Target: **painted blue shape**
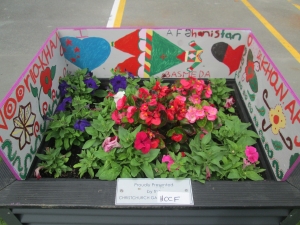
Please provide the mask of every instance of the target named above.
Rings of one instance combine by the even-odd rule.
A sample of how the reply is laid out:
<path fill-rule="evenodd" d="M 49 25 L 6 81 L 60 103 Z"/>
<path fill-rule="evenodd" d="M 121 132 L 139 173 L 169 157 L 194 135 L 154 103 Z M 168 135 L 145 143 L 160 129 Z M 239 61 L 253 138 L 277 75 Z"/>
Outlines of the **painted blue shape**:
<path fill-rule="evenodd" d="M 83 39 L 72 37 L 64 37 L 60 39 L 63 49 L 65 58 L 73 64 L 82 69 L 87 68 L 90 70 L 93 70 L 101 65 L 106 61 L 110 54 L 111 50 L 110 44 L 105 39 L 97 37 L 91 37 Z"/>

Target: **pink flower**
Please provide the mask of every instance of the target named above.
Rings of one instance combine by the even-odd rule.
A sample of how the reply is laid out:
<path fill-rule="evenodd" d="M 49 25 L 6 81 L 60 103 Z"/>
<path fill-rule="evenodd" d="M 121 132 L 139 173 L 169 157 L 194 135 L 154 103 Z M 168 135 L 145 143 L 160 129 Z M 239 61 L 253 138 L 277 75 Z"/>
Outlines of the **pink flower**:
<path fill-rule="evenodd" d="M 193 123 L 197 120 L 199 119 L 203 119 L 205 117 L 205 113 L 204 113 L 203 109 L 198 109 L 194 107 L 190 106 L 185 116 L 185 118 L 190 122 L 188 123 Z"/>
<path fill-rule="evenodd" d="M 133 123 L 134 121 L 132 117 L 137 110 L 138 109 L 134 106 L 130 106 L 127 108 L 127 112 L 126 117 L 129 123 Z"/>
<path fill-rule="evenodd" d="M 115 122 L 117 124 L 121 124 L 121 121 L 124 116 L 125 116 L 125 112 L 121 113 L 118 112 L 118 110 L 116 110 L 112 113 L 111 117 Z"/>
<path fill-rule="evenodd" d="M 251 163 L 254 163 L 258 161 L 259 156 L 257 151 L 255 147 L 251 146 L 247 146 L 245 152 L 246 155 L 248 159 Z"/>
<path fill-rule="evenodd" d="M 169 164 L 167 165 L 169 172 L 170 170 L 171 165 L 175 162 L 174 161 L 171 157 L 170 155 L 163 155 L 162 162 L 166 162 Z"/>
<path fill-rule="evenodd" d="M 156 106 L 157 104 L 157 100 L 156 99 L 152 99 L 148 102 L 148 106 Z"/>
<path fill-rule="evenodd" d="M 211 106 L 204 106 L 203 108 L 205 112 L 207 115 L 207 119 L 210 121 L 214 121 L 217 117 L 217 115 L 216 115 L 218 111 L 217 110 L 217 109 Z"/>
<path fill-rule="evenodd" d="M 230 98 L 226 99 L 225 108 L 230 108 L 235 102 L 234 98 L 231 96 Z"/>
<path fill-rule="evenodd" d="M 123 109 L 124 105 L 125 106 L 127 98 L 126 99 L 126 95 L 125 95 L 117 101 L 117 109 L 119 110 Z"/>
<path fill-rule="evenodd" d="M 102 143 L 102 147 L 106 153 L 107 152 L 108 152 L 114 148 L 118 148 L 122 146 L 118 143 L 118 137 L 116 136 L 112 137 L 109 137 L 105 138 L 104 142 Z"/>
<path fill-rule="evenodd" d="M 143 131 L 139 132 L 138 132 L 136 136 L 135 143 L 134 141 L 134 146 L 137 150 L 141 150 L 143 154 L 147 154 L 150 150 L 151 146 L 151 141 L 147 133 Z"/>
<path fill-rule="evenodd" d="M 209 83 L 206 88 L 205 93 L 206 98 L 210 98 L 212 94 L 212 91 Z"/>
<path fill-rule="evenodd" d="M 205 83 L 203 80 L 195 80 L 195 82 L 193 86 L 193 88 L 198 92 L 196 93 L 201 94 L 202 90 L 204 89 Z"/>
<path fill-rule="evenodd" d="M 209 180 L 211 176 L 211 174 L 208 166 L 206 166 L 206 180 Z"/>
<path fill-rule="evenodd" d="M 40 170 L 44 168 L 45 167 L 41 166 L 37 168 L 36 168 L 34 172 L 34 175 L 37 179 L 38 180 L 42 178 L 42 176 L 40 174 Z"/>
<path fill-rule="evenodd" d="M 183 88 L 187 90 L 187 89 L 191 88 L 191 83 L 188 81 L 184 79 L 181 79 L 180 82 Z"/>
<path fill-rule="evenodd" d="M 196 94 L 194 94 L 189 97 L 189 101 L 190 101 L 194 104 L 200 104 L 201 102 L 200 96 Z"/>
<path fill-rule="evenodd" d="M 175 99 L 179 100 L 182 105 L 186 100 L 186 97 L 178 95 L 178 96 L 175 97 Z"/>
<path fill-rule="evenodd" d="M 243 161 L 243 169 L 252 164 L 248 161 L 248 160 L 244 158 Z"/>

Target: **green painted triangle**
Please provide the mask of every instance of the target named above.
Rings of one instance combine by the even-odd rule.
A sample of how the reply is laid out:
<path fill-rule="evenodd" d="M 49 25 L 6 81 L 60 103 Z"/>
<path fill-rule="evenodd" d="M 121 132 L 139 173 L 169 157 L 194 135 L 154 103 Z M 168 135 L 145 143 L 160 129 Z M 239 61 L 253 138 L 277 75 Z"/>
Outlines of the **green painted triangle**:
<path fill-rule="evenodd" d="M 152 46 L 151 59 L 149 62 L 151 63 L 150 74 L 148 75 L 152 76 L 170 68 L 183 62 L 176 57 L 183 52 L 185 51 L 160 35 L 153 31 L 152 42 Z"/>

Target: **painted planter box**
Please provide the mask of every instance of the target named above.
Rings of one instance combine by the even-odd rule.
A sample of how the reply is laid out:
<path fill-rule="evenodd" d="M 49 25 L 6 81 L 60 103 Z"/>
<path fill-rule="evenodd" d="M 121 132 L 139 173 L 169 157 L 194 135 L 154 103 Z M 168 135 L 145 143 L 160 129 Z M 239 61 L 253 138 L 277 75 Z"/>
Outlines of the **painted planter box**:
<path fill-rule="evenodd" d="M 89 28 L 57 28 L 49 37 L 31 62 L 4 98 L 0 103 L 0 155 L 17 181 L 7 183 L 0 193 L 0 207 L 12 209 L 13 213 L 24 215 L 22 222 L 35 224 L 29 219 L 32 212 L 30 208 L 41 208 L 35 213 L 45 215 L 44 208 L 64 208 L 61 212 L 54 209 L 47 211 L 52 215 L 58 215 L 62 212 L 69 216 L 81 213 L 70 208 L 94 209 L 90 211 L 82 210 L 82 218 L 91 213 L 95 213 L 99 219 L 114 215 L 118 215 L 116 211 L 110 209 L 119 208 L 120 222 L 128 209 L 114 205 L 116 182 L 93 180 L 85 180 L 43 179 L 39 181 L 27 179 L 30 169 L 43 138 L 42 134 L 47 128 L 47 122 L 43 121 L 42 114 L 52 115 L 60 99 L 58 84 L 59 78 L 65 76 L 68 71 L 73 72 L 80 68 L 88 68 L 101 78 L 111 77 L 111 69 L 120 68 L 144 78 L 152 77 L 179 78 L 191 76 L 198 78 L 224 78 L 234 80 L 254 126 L 259 135 L 263 153 L 275 179 L 258 182 L 247 182 L 213 181 L 205 184 L 193 183 L 194 207 L 171 207 L 187 211 L 192 216 L 205 217 L 205 213 L 219 212 L 219 219 L 229 214 L 236 218 L 241 209 L 251 218 L 260 213 L 254 208 L 262 209 L 266 216 L 272 217 L 275 224 L 287 215 L 291 209 L 300 207 L 299 181 L 291 180 L 299 161 L 300 143 L 298 139 L 300 101 L 250 30 L 206 29 L 185 28 L 181 29 L 145 29 L 141 28 L 121 29 Z M 168 224 L 174 222 L 172 218 L 173 212 L 166 209 L 166 216 L 159 214 L 158 207 L 142 207 L 149 216 L 159 215 L 156 223 L 162 222 L 164 218 L 168 218 Z M 139 224 L 141 220 L 130 220 L 129 224 Z M 62 223 L 58 216 L 56 220 L 48 223 Z M 35 220 L 36 224 L 45 220 Z M 220 211 L 208 211 L 216 208 Z"/>

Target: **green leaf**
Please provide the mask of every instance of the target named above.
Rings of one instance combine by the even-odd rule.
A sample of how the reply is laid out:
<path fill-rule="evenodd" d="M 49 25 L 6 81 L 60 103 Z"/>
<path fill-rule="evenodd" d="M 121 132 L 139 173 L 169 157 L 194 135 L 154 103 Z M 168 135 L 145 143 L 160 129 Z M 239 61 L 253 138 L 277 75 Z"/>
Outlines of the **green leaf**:
<path fill-rule="evenodd" d="M 281 142 L 280 141 L 272 140 L 271 139 L 272 143 L 272 144 L 274 148 L 274 149 L 278 151 L 283 149 L 283 146 Z"/>
<path fill-rule="evenodd" d="M 233 180 L 237 179 L 240 179 L 240 177 L 239 173 L 237 169 L 234 169 L 230 170 L 230 172 L 227 177 L 229 179 L 235 179 Z"/>
<path fill-rule="evenodd" d="M 107 91 L 102 89 L 97 89 L 99 90 L 94 91 L 93 95 L 100 98 L 103 98 L 107 96 Z"/>
<path fill-rule="evenodd" d="M 136 137 L 137 133 L 140 132 L 141 128 L 141 125 L 139 125 L 131 134 L 131 136 Z"/>
<path fill-rule="evenodd" d="M 87 149 L 91 147 L 92 145 L 93 147 L 94 142 L 95 144 L 96 139 L 89 139 L 91 140 L 87 140 L 83 146 L 82 149 Z"/>
<path fill-rule="evenodd" d="M 138 162 L 136 158 L 134 158 L 130 161 L 130 165 L 135 166 L 140 166 L 140 162 Z"/>
<path fill-rule="evenodd" d="M 140 171 L 140 170 L 138 166 L 134 166 L 130 165 L 130 169 L 131 175 L 132 177 L 136 177 Z"/>
<path fill-rule="evenodd" d="M 263 177 L 262 177 L 255 172 L 253 171 L 246 171 L 248 172 L 244 172 L 246 173 L 246 177 L 254 181 L 264 180 Z"/>
<path fill-rule="evenodd" d="M 38 88 L 37 87 L 33 87 L 31 83 L 30 86 L 30 88 L 33 96 L 36 97 L 38 96 Z"/>
<path fill-rule="evenodd" d="M 201 144 L 204 145 L 208 144 L 211 140 L 211 133 L 207 133 L 201 140 Z"/>
<path fill-rule="evenodd" d="M 186 125 L 182 125 L 183 130 L 185 131 L 187 135 L 191 136 L 195 135 L 196 131 L 194 127 L 190 124 L 184 124 Z"/>
<path fill-rule="evenodd" d="M 69 143 L 69 139 L 67 138 L 62 139 L 64 140 L 64 147 L 67 151 L 68 150 L 70 146 Z"/>
<path fill-rule="evenodd" d="M 120 175 L 121 178 L 131 178 L 131 170 L 128 168 L 130 167 L 124 166 Z"/>
<path fill-rule="evenodd" d="M 57 65 L 51 67 L 51 79 L 53 80 L 55 76 L 56 72 L 56 66 Z"/>
<path fill-rule="evenodd" d="M 198 120 L 197 119 L 196 124 L 201 128 L 205 126 L 207 122 L 207 118 L 206 117 L 200 120 Z"/>
<path fill-rule="evenodd" d="M 94 170 L 92 168 L 88 168 L 88 172 L 91 178 L 95 177 L 94 176 Z"/>
<path fill-rule="evenodd" d="M 151 178 L 152 178 L 153 180 L 154 176 L 153 170 L 151 166 L 148 162 L 144 162 L 141 166 L 142 171 L 145 173 L 146 177 Z"/>
<path fill-rule="evenodd" d="M 160 153 L 160 149 L 151 149 L 147 154 L 143 154 L 142 157 L 145 161 L 150 162 L 151 162 L 155 159 L 156 159 L 159 153 Z"/>
<path fill-rule="evenodd" d="M 204 128 L 207 132 L 211 132 L 213 129 L 213 122 L 211 121 L 207 121 L 207 122 Z"/>
<path fill-rule="evenodd" d="M 261 116 L 264 116 L 266 112 L 265 107 L 263 106 L 260 108 L 258 108 L 255 106 L 258 112 Z"/>
<path fill-rule="evenodd" d="M 249 94 L 251 93 L 247 90 L 248 95 L 251 101 L 254 101 L 255 99 L 255 94 Z"/>

